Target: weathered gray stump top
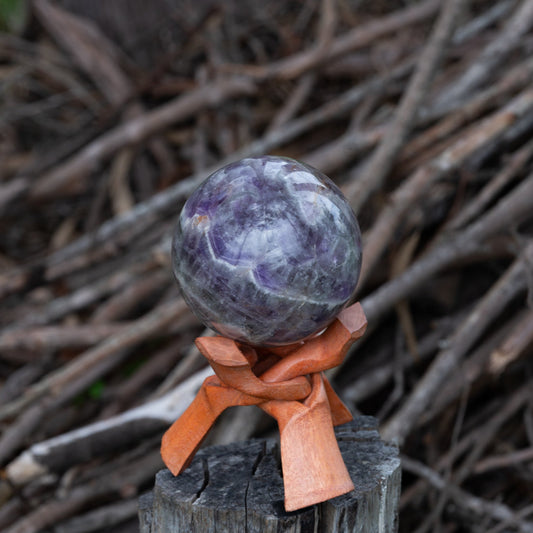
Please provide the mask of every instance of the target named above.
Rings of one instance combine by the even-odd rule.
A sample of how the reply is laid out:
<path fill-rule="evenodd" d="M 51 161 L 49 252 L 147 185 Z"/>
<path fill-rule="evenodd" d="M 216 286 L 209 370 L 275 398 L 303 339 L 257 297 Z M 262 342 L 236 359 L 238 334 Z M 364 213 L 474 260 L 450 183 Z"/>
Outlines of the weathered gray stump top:
<path fill-rule="evenodd" d="M 188 469 L 176 478 L 166 469 L 158 472 L 153 492 L 141 497 L 139 514 L 142 533 L 170 533 L 177 532 L 192 533 L 229 532 L 233 533 L 308 532 L 327 532 L 394 533 L 397 529 L 397 521 L 401 471 L 397 448 L 381 442 L 375 418 L 358 416 L 354 421 L 337 427 L 335 431 L 341 452 L 355 486 L 354 491 L 320 504 L 290 513 L 285 512 L 283 504 L 283 488 L 278 445 L 275 440 L 254 440 L 222 446 L 213 446 L 199 451 Z"/>

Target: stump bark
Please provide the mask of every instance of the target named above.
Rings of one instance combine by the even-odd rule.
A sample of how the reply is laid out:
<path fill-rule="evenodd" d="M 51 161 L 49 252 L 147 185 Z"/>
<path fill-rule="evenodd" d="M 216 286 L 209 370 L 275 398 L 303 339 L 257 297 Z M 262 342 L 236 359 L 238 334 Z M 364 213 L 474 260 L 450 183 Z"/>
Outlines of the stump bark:
<path fill-rule="evenodd" d="M 188 469 L 175 478 L 166 468 L 157 474 L 153 491 L 141 497 L 139 505 L 140 533 L 187 532 L 269 533 L 278 532 L 330 532 L 395 533 L 397 529 L 401 471 L 397 448 L 386 444 L 380 439 L 376 420 L 371 417 L 358 417 L 353 421 L 337 427 L 335 431 L 340 450 L 355 486 L 354 491 L 322 503 L 291 513 L 285 512 L 283 501 L 284 495 L 278 444 L 275 440 L 256 440 L 206 448 L 199 451 Z"/>

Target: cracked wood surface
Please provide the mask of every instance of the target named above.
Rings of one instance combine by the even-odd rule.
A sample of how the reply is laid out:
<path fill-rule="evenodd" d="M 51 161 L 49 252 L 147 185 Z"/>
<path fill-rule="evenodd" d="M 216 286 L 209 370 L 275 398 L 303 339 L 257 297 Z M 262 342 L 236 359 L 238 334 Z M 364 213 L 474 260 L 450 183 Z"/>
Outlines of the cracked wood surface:
<path fill-rule="evenodd" d="M 351 422 L 338 427 L 335 431 L 341 452 L 355 486 L 355 491 L 328 501 L 290 513 L 285 512 L 283 504 L 283 488 L 278 443 L 274 440 L 255 440 L 205 448 L 198 453 L 188 469 L 175 478 L 167 469 L 158 473 L 153 491 L 139 499 L 140 533 L 162 533 L 167 531 L 249 533 L 329 531 L 341 532 L 390 533 L 397 531 L 397 519 L 401 472 L 397 449 L 381 441 L 375 418 L 362 416 Z"/>

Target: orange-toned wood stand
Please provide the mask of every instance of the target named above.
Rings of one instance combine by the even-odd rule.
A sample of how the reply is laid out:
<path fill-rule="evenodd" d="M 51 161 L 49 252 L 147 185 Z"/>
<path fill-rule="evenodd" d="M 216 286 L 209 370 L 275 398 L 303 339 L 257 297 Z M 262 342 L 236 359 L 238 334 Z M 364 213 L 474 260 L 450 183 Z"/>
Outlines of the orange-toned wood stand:
<path fill-rule="evenodd" d="M 323 372 L 340 364 L 352 343 L 364 334 L 367 323 L 361 306 L 357 303 L 342 311 L 331 325 L 320 335 L 302 343 L 276 348 L 253 348 L 224 337 L 203 337 L 196 339 L 196 344 L 216 373 L 205 380 L 195 399 L 184 413 L 168 430 L 162 438 L 161 455 L 166 465 L 174 475 L 178 475 L 187 467 L 207 433 L 217 418 L 228 406 L 256 405 L 276 419 L 280 430 L 282 467 L 285 493 L 285 509 L 292 511 L 327 500 L 353 490 L 353 485 L 337 445 L 333 427 L 352 420 L 352 415 L 333 390 Z"/>

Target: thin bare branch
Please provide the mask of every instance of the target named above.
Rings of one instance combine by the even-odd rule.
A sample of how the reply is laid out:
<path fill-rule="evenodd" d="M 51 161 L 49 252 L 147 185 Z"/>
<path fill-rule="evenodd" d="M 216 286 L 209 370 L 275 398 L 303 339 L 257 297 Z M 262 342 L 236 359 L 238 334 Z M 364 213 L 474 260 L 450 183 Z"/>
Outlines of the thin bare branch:
<path fill-rule="evenodd" d="M 465 5 L 464 0 L 451 0 L 443 4 L 438 20 L 424 50 L 421 55 L 416 68 L 398 106 L 395 117 L 392 123 L 387 129 L 383 139 L 362 171 L 351 178 L 352 184 L 346 190 L 346 194 L 357 214 L 372 193 L 380 188 L 393 165 L 396 158 L 416 121 L 418 111 L 427 95 L 428 89 L 454 30 L 458 16 Z"/>

